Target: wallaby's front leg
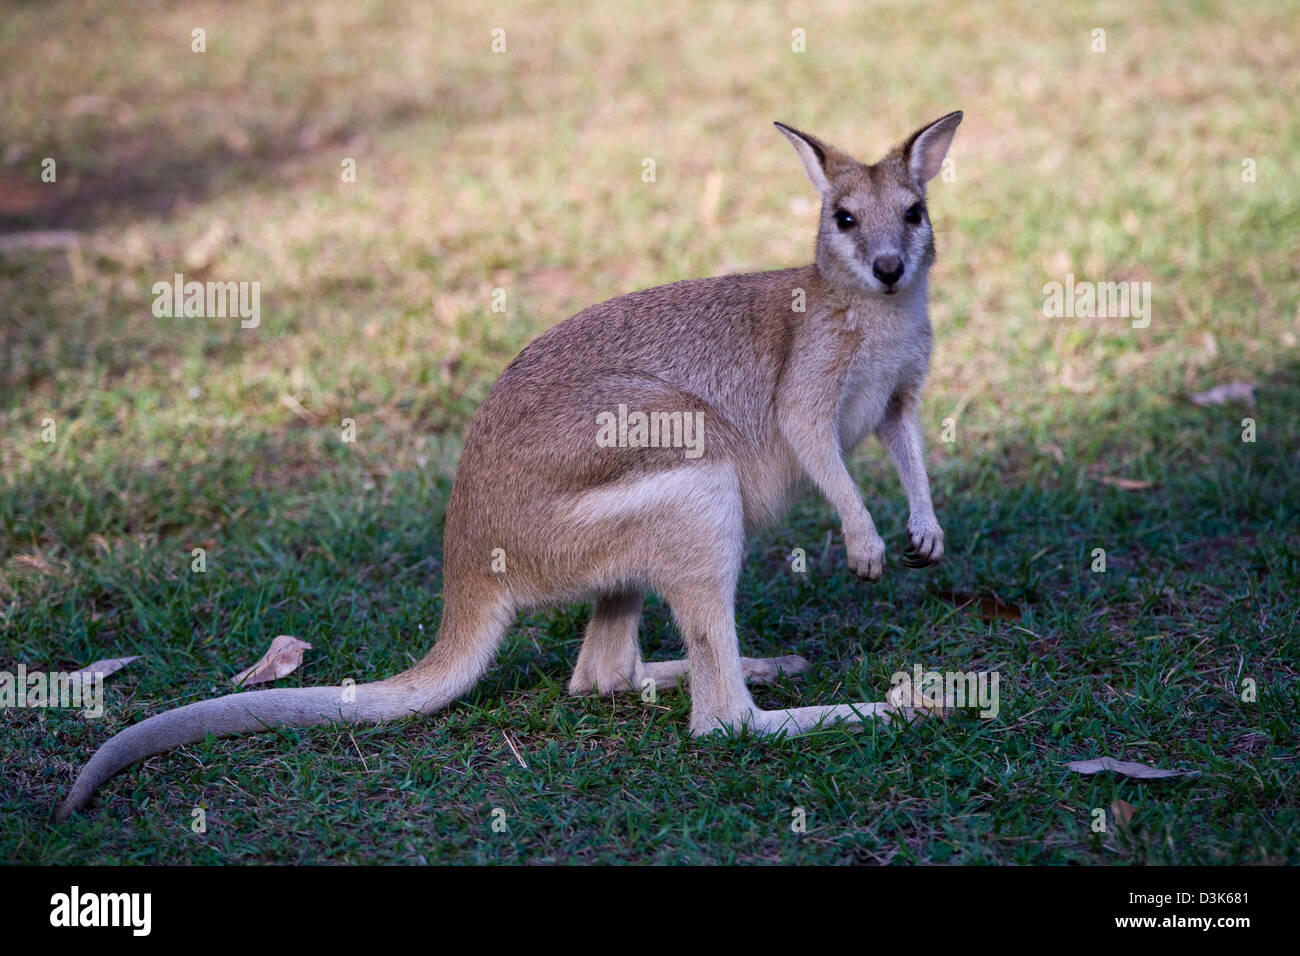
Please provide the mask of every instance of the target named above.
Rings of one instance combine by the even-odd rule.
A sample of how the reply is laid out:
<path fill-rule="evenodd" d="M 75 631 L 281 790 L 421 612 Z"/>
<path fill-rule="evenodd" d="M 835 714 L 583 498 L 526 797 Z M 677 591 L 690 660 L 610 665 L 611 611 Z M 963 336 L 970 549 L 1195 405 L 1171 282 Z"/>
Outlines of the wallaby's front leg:
<path fill-rule="evenodd" d="M 810 476 L 836 510 L 841 520 L 849 568 L 856 575 L 870 582 L 878 581 L 884 572 L 885 544 L 861 498 L 857 487 L 845 465 L 836 438 L 832 435 L 828 440 L 829 448 L 824 450 L 819 449 L 812 461 L 815 470 L 809 472 Z"/>
<path fill-rule="evenodd" d="M 924 446 L 915 397 L 908 396 L 893 401 L 877 433 L 893 459 L 908 500 L 910 513 L 908 528 L 913 549 L 902 559 L 906 566 L 916 568 L 937 564 L 944 552 L 944 535 L 934 512 L 924 458 Z"/>
<path fill-rule="evenodd" d="M 850 570 L 859 577 L 875 582 L 883 573 L 885 546 L 868 511 L 862 501 L 856 485 L 846 468 L 833 424 L 833 409 L 815 424 L 800 422 L 782 423 L 785 436 L 805 472 L 837 512 L 841 520 Z"/>

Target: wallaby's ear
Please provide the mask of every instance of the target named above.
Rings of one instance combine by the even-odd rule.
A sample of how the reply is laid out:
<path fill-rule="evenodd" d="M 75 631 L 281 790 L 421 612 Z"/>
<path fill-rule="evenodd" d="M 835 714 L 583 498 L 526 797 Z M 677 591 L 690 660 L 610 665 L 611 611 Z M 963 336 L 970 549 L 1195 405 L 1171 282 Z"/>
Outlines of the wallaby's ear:
<path fill-rule="evenodd" d="M 913 133 L 905 143 L 902 149 L 903 157 L 912 175 L 918 184 L 923 185 L 936 176 L 941 170 L 943 161 L 963 116 L 962 111 L 955 111 L 944 116 Z"/>
<path fill-rule="evenodd" d="M 776 121 L 774 125 L 786 136 L 797 152 L 814 187 L 824 196 L 830 192 L 829 167 L 838 154 L 834 148 L 812 136 Z"/>

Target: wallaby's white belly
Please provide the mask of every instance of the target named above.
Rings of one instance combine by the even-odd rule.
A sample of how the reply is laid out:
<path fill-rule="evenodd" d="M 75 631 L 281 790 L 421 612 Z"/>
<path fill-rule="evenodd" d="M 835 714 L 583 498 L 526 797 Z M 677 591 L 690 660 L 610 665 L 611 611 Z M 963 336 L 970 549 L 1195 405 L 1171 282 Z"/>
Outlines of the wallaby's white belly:
<path fill-rule="evenodd" d="M 846 454 L 880 426 L 888 409 L 890 401 L 901 386 L 917 385 L 925 376 L 929 355 L 929 322 L 924 305 L 924 297 L 914 297 L 895 311 L 878 312 L 874 314 L 850 314 L 850 321 L 859 328 L 871 326 L 852 360 L 842 386 L 837 415 L 837 429 L 842 452 Z"/>
<path fill-rule="evenodd" d="M 846 453 L 855 447 L 881 424 L 887 409 L 889 400 L 898 387 L 903 362 L 898 350 L 883 350 L 864 346 L 854 359 L 845 380 L 838 408 L 837 427 L 841 450 Z"/>

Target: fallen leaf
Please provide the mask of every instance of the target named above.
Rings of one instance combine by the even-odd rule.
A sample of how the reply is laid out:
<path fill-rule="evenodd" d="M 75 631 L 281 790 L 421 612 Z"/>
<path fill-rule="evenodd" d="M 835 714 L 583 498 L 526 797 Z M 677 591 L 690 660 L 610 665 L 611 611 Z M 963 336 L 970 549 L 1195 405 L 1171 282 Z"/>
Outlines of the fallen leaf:
<path fill-rule="evenodd" d="M 1090 760 L 1072 762 L 1067 765 L 1069 770 L 1085 774 L 1093 774 L 1109 770 L 1139 779 L 1152 779 L 1194 774 L 1195 771 L 1185 772 L 1151 767 L 1138 762 L 1128 761 L 1119 761 L 1109 757 L 1103 757 Z"/>
<path fill-rule="evenodd" d="M 282 404 L 290 410 L 302 420 L 313 426 L 319 424 L 319 418 L 314 414 L 306 409 L 297 399 L 290 395 L 286 394 L 282 394 L 280 399 Z"/>
<path fill-rule="evenodd" d="M 1141 490 L 1150 488 L 1154 486 L 1154 482 L 1144 480 L 1113 476 L 1104 476 L 1099 478 L 1102 483 L 1125 490 Z"/>
<path fill-rule="evenodd" d="M 207 268 L 218 255 L 222 248 L 229 243 L 231 236 L 231 229 L 223 219 L 215 219 L 205 233 L 189 245 L 183 255 L 188 271 L 199 272 Z"/>
<path fill-rule="evenodd" d="M 1003 620 L 1018 621 L 1022 618 L 1021 606 L 1004 601 L 995 595 L 987 596 L 976 595 L 957 591 L 940 591 L 937 596 L 962 610 L 972 606 L 984 620 Z"/>
<path fill-rule="evenodd" d="M 1156 483 L 1151 481 L 1115 476 L 1104 475 L 1105 466 L 1099 463 L 1089 466 L 1086 471 L 1087 476 L 1102 483 L 1125 490 L 1141 490 L 1153 487 Z"/>
<path fill-rule="evenodd" d="M 69 679 L 81 682 L 92 680 L 95 674 L 106 677 L 123 668 L 135 660 L 139 659 L 139 655 L 128 657 L 106 659 L 94 662 L 68 675 Z"/>
<path fill-rule="evenodd" d="M 288 675 L 298 668 L 301 664 L 304 652 L 313 648 L 310 644 L 288 635 L 280 635 L 273 640 L 269 649 L 255 665 L 241 672 L 231 679 L 236 686 L 243 686 L 273 681 Z"/>
<path fill-rule="evenodd" d="M 908 684 L 900 683 L 893 686 L 886 695 L 885 704 L 888 712 L 897 714 L 909 722 L 918 718 L 934 716 L 942 717 L 946 716 L 943 704 L 942 693 L 927 695 L 919 688 L 911 688 Z"/>
<path fill-rule="evenodd" d="M 1188 394 L 1188 399 L 1198 406 L 1220 405 L 1232 401 L 1239 401 L 1252 406 L 1255 405 L 1254 384 L 1236 381 L 1217 385 L 1204 392 Z"/>
<path fill-rule="evenodd" d="M 1116 798 L 1111 805 L 1111 811 L 1117 825 L 1122 830 L 1127 832 L 1130 828 L 1130 823 L 1136 811 L 1135 807 L 1122 799 Z"/>
<path fill-rule="evenodd" d="M 1047 442 L 1039 445 L 1039 450 L 1045 454 L 1049 455 L 1060 464 L 1064 464 L 1065 460 L 1065 455 L 1060 446 L 1052 442 Z"/>
<path fill-rule="evenodd" d="M 9 565 L 29 569 L 37 574 L 54 575 L 58 573 L 56 568 L 39 555 L 29 554 L 19 554 L 10 559 Z"/>

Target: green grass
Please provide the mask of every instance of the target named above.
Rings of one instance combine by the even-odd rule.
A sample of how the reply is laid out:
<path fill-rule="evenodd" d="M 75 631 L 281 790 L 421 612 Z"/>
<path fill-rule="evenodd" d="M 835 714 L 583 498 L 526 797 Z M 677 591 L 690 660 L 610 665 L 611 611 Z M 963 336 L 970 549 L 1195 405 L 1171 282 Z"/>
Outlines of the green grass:
<path fill-rule="evenodd" d="M 6 91 L 0 229 L 76 229 L 78 249 L 0 251 L 0 668 L 70 669 L 107 656 L 143 655 L 109 681 L 104 719 L 55 710 L 0 710 L 0 859 L 34 863 L 501 862 L 1300 863 L 1296 596 L 1300 587 L 1300 279 L 1300 28 L 1289 5 L 1099 3 L 1085 8 L 951 3 L 926 14 L 843 1 L 805 14 L 757 4 L 524 5 L 485 14 L 480 3 L 391 10 L 377 4 L 20 6 L 0 20 L 0 83 Z M 958 178 L 930 189 L 941 257 L 931 277 L 936 352 L 924 414 L 947 557 L 933 572 L 902 569 L 906 504 L 883 451 L 866 446 L 852 466 L 892 555 L 880 585 L 851 578 L 828 507 L 810 494 L 783 524 L 754 538 L 736 603 L 746 654 L 799 653 L 816 663 L 809 676 L 755 692 L 764 707 L 882 698 L 895 670 L 998 670 L 1001 712 L 778 741 L 689 738 L 686 696 L 572 700 L 563 693 L 588 610 L 577 606 L 521 618 L 480 687 L 442 715 L 379 728 L 327 728 L 205 743 L 147 761 L 104 786 L 87 813 L 57 827 L 48 818 L 78 768 L 108 735 L 165 708 L 218 694 L 282 632 L 315 645 L 286 687 L 390 675 L 424 654 L 440 619 L 441 518 L 464 427 L 496 374 L 532 336 L 587 304 L 672 279 L 805 263 L 816 217 L 811 191 L 772 119 L 798 124 L 867 158 L 952 107 L 967 111 L 953 148 Z M 262 282 L 262 324 L 152 317 L 150 286 L 173 274 Z M 1044 319 L 1042 286 L 1070 272 L 1082 279 L 1152 281 L 1153 322 Z M 1199 773 L 1151 782 L 1069 773 L 1066 762 L 1106 755 Z M 1233 379 L 1257 383 L 1257 406 L 1194 407 L 1185 394 Z M 647 658 L 681 656 L 666 608 L 652 600 L 641 633 Z M 989 621 L 944 599 L 946 591 L 994 594 L 1022 608 L 1022 619 Z M 1120 798 L 1138 807 L 1130 831 L 1093 832 L 1091 813 Z M 39 183 L 42 157 L 58 159 L 58 183 Z M 1105 485 L 1101 475 L 1150 481 L 1139 491 Z M 806 578 L 788 569 L 794 547 L 811 556 Z M 193 27 L 208 29 L 208 53 L 188 51 Z M 494 26 L 507 28 L 507 54 L 488 52 Z M 358 183 L 339 182 L 342 158 L 358 159 Z M 205 253 L 193 248 L 217 221 L 223 238 Z M 208 571 L 190 573 L 191 548 L 208 548 Z M 1107 53 L 1089 52 L 1092 28 L 1107 29 Z M 339 441 L 341 418 L 358 421 L 357 443 Z M 808 30 L 808 53 L 790 51 L 793 28 Z M 190 831 L 193 808 L 206 807 L 207 833 Z M 656 158 L 657 182 L 640 181 L 642 158 Z M 491 289 L 507 290 L 507 312 L 491 312 Z M 790 831 L 794 807 L 807 810 L 807 833 Z M 1258 441 L 1240 440 L 1246 415 L 1258 421 Z M 40 442 L 44 418 L 56 420 L 57 442 Z M 1107 550 L 1107 572 L 1089 570 L 1096 547 Z M 492 832 L 492 809 L 504 809 L 509 832 Z M 1240 181 L 1244 157 L 1256 159 L 1256 182 Z"/>

